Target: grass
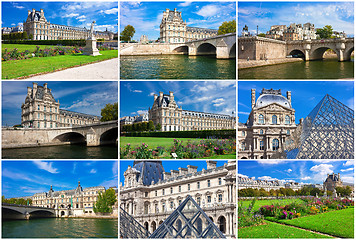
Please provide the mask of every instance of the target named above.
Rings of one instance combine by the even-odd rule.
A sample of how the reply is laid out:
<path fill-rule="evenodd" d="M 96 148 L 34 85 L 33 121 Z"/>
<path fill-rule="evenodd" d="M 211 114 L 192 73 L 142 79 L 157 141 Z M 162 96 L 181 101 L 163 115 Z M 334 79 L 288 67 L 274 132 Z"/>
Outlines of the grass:
<path fill-rule="evenodd" d="M 24 50 L 34 51 L 36 48 L 36 46 L 39 46 L 41 50 L 42 49 L 51 47 L 55 47 L 57 45 L 34 45 L 18 44 L 2 44 L 2 52 L 6 47 L 8 50 L 9 51 L 15 48 L 16 48 L 20 51 L 26 51 Z"/>
<path fill-rule="evenodd" d="M 259 239 L 268 238 L 331 238 L 331 237 L 303 230 L 292 227 L 279 224 L 271 222 L 266 222 L 266 224 L 238 229 L 238 238 L 261 238 Z"/>
<path fill-rule="evenodd" d="M 88 56 L 79 54 L 71 55 L 57 56 L 49 57 L 33 58 L 21 60 L 17 60 L 2 62 L 2 79 L 11 79 L 29 76 L 33 74 L 46 73 L 52 72 L 55 70 L 68 68 L 81 65 L 110 59 L 118 57 L 118 50 L 108 50 L 99 52 L 103 55 L 97 56 Z"/>
<path fill-rule="evenodd" d="M 274 200 L 276 199 L 270 200 L 257 200 L 255 203 L 253 210 L 258 210 L 261 206 L 268 205 L 276 204 L 277 203 L 282 205 L 286 205 L 291 203 L 293 202 L 302 203 L 304 202 L 300 199 L 298 198 L 294 199 L 284 199 Z M 244 201 L 238 200 L 242 202 L 242 207 L 248 207 L 252 200 L 251 200 Z"/>
<path fill-rule="evenodd" d="M 224 155 L 218 155 L 202 158 L 203 159 L 236 159 L 236 154 L 228 154 Z"/>
<path fill-rule="evenodd" d="M 120 137 L 120 147 L 124 147 L 125 146 L 129 143 L 131 144 L 131 148 L 135 148 L 142 144 L 143 143 L 147 144 L 150 148 L 155 148 L 159 146 L 161 146 L 167 148 L 172 146 L 173 144 L 173 140 L 175 139 L 182 140 L 184 144 L 185 143 L 189 140 L 191 141 L 195 141 L 197 139 L 195 138 L 168 138 L 150 137 Z"/>
<path fill-rule="evenodd" d="M 333 211 L 315 215 L 303 217 L 290 220 L 279 220 L 279 222 L 290 225 L 297 226 L 303 228 L 308 229 L 319 232 L 328 234 L 339 237 L 346 238 L 354 238 L 354 208 L 352 207 L 346 209 Z"/>

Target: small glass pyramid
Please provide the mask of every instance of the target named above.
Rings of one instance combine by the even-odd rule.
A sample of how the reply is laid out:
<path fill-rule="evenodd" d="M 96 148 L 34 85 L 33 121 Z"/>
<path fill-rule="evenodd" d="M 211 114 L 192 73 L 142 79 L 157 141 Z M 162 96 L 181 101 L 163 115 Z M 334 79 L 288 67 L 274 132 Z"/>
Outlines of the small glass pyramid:
<path fill-rule="evenodd" d="M 223 234 L 205 213 L 193 199 L 189 194 L 187 197 L 169 217 L 157 228 L 149 238 L 188 238 L 192 239 L 203 238 L 207 238 L 211 239 L 216 238 L 226 238 Z"/>
<path fill-rule="evenodd" d="M 354 111 L 334 98 L 327 94 L 317 105 L 304 120 L 302 124 L 302 132 L 300 138 L 300 143 L 299 147 L 288 152 L 287 153 L 287 158 L 306 159 L 354 159 Z"/>
<path fill-rule="evenodd" d="M 120 206 L 120 238 L 132 239 L 135 238 L 147 238 L 150 236 L 150 232 L 148 231 L 138 222 L 130 215 L 123 209 Z"/>

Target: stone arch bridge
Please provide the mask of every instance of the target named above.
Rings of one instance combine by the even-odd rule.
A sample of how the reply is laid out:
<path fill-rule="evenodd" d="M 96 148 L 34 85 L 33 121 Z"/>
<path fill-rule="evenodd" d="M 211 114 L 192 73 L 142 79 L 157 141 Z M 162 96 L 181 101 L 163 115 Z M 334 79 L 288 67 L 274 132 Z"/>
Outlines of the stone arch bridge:
<path fill-rule="evenodd" d="M 37 218 L 52 217 L 56 217 L 57 213 L 55 209 L 51 208 L 40 207 L 24 205 L 10 204 L 6 203 L 2 203 L 2 219 L 24 219 Z"/>
<path fill-rule="evenodd" d="M 27 147 L 53 145 L 69 144 L 84 143 L 88 146 L 96 146 L 116 143 L 118 138 L 118 120 L 113 121 L 103 122 L 95 124 L 80 126 L 45 129 L 26 129 L 2 128 L 2 148 Z"/>

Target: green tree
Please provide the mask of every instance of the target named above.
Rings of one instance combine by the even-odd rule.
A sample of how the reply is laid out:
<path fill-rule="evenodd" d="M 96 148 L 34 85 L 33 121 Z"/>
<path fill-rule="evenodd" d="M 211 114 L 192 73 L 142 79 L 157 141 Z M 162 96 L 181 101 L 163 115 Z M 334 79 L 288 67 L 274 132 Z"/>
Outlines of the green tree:
<path fill-rule="evenodd" d="M 259 33 L 258 36 L 261 37 L 266 37 L 266 34 L 264 33 Z"/>
<path fill-rule="evenodd" d="M 332 26 L 331 25 L 327 25 L 322 28 L 320 28 L 316 30 L 316 34 L 318 35 L 320 39 L 326 39 L 331 38 L 333 30 Z"/>
<path fill-rule="evenodd" d="M 33 40 L 33 35 L 31 34 L 30 33 L 28 38 L 31 40 Z"/>
<path fill-rule="evenodd" d="M 127 25 L 127 27 L 126 25 L 124 29 L 120 34 L 120 41 L 123 41 L 128 42 L 132 40 L 130 39 L 134 36 L 135 32 L 135 28 L 133 26 L 129 25 Z"/>
<path fill-rule="evenodd" d="M 93 211 L 96 213 L 111 213 L 112 211 L 112 207 L 116 202 L 117 200 L 114 189 L 110 188 L 104 192 L 99 192 L 98 199 L 94 205 L 93 207 Z"/>
<path fill-rule="evenodd" d="M 161 131 L 161 127 L 162 127 L 160 123 L 158 123 L 155 128 L 156 128 L 157 131 Z"/>
<path fill-rule="evenodd" d="M 226 21 L 222 23 L 218 30 L 218 35 L 221 35 L 229 33 L 235 33 L 236 31 L 236 20 L 231 20 L 233 21 Z"/>
<path fill-rule="evenodd" d="M 28 35 L 26 31 L 24 31 L 23 34 L 23 38 L 24 40 L 28 39 Z"/>
<path fill-rule="evenodd" d="M 105 121 L 118 120 L 118 103 L 113 103 L 115 104 L 106 104 L 106 106 L 102 109 L 101 110 L 101 115 L 102 117 L 100 121 L 105 122 Z"/>

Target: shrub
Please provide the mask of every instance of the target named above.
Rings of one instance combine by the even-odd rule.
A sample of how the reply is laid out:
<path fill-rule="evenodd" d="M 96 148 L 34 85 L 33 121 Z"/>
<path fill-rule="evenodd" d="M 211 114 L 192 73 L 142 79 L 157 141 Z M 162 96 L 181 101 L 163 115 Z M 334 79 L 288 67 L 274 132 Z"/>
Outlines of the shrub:
<path fill-rule="evenodd" d="M 261 224 L 263 222 L 264 218 L 261 214 L 257 212 L 253 212 L 252 210 L 255 204 L 256 200 L 257 199 L 253 199 L 248 208 L 244 207 L 242 207 L 242 201 L 239 202 L 238 217 L 238 227 L 244 227 Z"/>
<path fill-rule="evenodd" d="M 228 130 L 224 129 L 226 130 L 207 130 L 185 131 L 173 131 L 153 132 L 123 132 L 122 131 L 121 136 L 132 137 L 157 137 L 178 138 L 236 138 L 236 131 L 234 130 Z M 134 131 L 137 131 L 135 130 L 131 129 Z"/>

